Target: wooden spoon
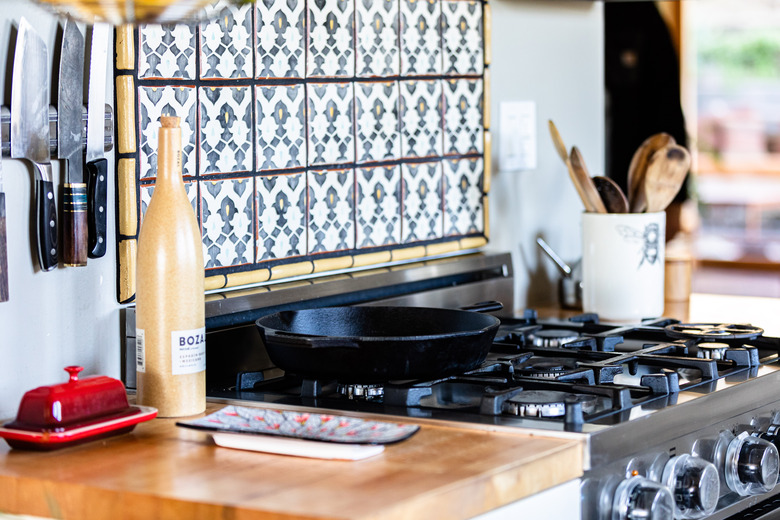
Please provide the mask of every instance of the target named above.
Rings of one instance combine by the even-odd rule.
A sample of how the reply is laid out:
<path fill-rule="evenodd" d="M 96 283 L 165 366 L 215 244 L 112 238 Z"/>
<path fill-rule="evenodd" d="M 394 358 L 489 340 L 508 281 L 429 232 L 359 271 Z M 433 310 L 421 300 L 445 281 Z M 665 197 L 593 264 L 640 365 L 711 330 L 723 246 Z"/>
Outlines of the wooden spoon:
<path fill-rule="evenodd" d="M 646 171 L 651 157 L 658 150 L 668 145 L 672 145 L 676 144 L 672 136 L 666 133 L 659 133 L 651 136 L 644 141 L 635 152 L 629 166 L 627 182 L 627 194 L 629 202 L 629 207 L 631 212 L 643 212 L 646 207 L 646 203 L 642 189 L 644 176 Z"/>
<path fill-rule="evenodd" d="M 592 180 L 608 213 L 629 213 L 629 208 L 628 201 L 625 195 L 617 183 L 610 178 L 602 176 L 594 176 Z"/>
<path fill-rule="evenodd" d="M 586 208 L 591 207 L 590 212 L 607 213 L 607 210 L 600 196 L 586 167 L 584 159 L 576 146 L 573 146 L 570 155 L 570 163 L 572 167 L 573 176 L 573 182 L 578 186 L 581 191 L 581 196 L 584 197 L 583 201 L 588 200 L 585 204 Z"/>
<path fill-rule="evenodd" d="M 548 124 L 551 136 L 555 147 L 559 155 L 567 167 L 571 180 L 583 204 L 586 211 L 591 212 L 596 211 L 596 207 L 592 206 L 588 197 L 585 193 L 572 166 L 570 158 L 565 145 L 557 129 L 552 120 L 548 120 Z"/>
<path fill-rule="evenodd" d="M 679 145 L 673 144 L 664 147 L 654 153 L 650 159 L 645 175 L 643 186 L 644 195 L 647 200 L 647 212 L 656 212 L 665 210 L 680 190 L 690 168 L 691 159 L 687 150 Z"/>

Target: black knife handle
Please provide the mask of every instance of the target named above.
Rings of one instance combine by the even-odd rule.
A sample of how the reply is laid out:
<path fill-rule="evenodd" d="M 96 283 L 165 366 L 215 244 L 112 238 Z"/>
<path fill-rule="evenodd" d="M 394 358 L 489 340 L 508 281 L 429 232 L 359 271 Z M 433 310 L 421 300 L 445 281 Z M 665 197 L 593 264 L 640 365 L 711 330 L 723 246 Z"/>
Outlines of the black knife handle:
<path fill-rule="evenodd" d="M 106 216 L 107 210 L 106 206 L 107 200 L 107 159 L 101 159 L 87 163 L 87 180 L 88 192 L 87 209 L 88 215 L 89 257 L 96 258 L 104 256 L 106 251 L 106 237 L 107 223 Z"/>
<path fill-rule="evenodd" d="M 87 188 L 85 183 L 67 183 L 63 185 L 62 204 L 62 254 L 64 266 L 86 266 L 88 253 L 87 248 Z"/>
<path fill-rule="evenodd" d="M 35 184 L 36 211 L 37 217 L 38 258 L 40 267 L 44 271 L 49 271 L 57 266 L 57 231 L 56 208 L 52 181 L 36 179 Z"/>

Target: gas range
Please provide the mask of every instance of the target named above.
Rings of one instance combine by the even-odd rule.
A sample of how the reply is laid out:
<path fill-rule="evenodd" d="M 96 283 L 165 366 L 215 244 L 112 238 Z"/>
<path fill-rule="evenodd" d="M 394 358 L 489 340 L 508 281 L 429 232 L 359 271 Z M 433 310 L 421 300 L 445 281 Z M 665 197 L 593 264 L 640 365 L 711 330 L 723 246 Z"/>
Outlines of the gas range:
<path fill-rule="evenodd" d="M 462 374 L 432 380 L 370 382 L 307 379 L 278 369 L 268 358 L 253 322 L 257 317 L 284 309 L 349 304 L 388 304 L 450 307 L 491 298 L 511 302 L 511 261 L 507 254 L 497 258 L 479 255 L 472 259 L 458 258 L 352 278 L 351 284 L 341 277 L 329 289 L 327 280 L 288 287 L 293 292 L 282 296 L 262 288 L 254 301 L 213 298 L 207 325 L 207 382 L 209 397 L 229 401 L 255 401 L 287 407 L 453 423 L 466 427 L 535 432 L 586 438 L 586 471 L 580 487 L 583 520 L 654 518 L 772 518 L 763 514 L 780 506 L 780 486 L 776 486 L 780 464 L 777 446 L 780 442 L 780 338 L 770 337 L 751 324 L 681 323 L 672 319 L 650 319 L 629 326 L 601 323 L 596 315 L 581 314 L 567 319 L 542 319 L 531 309 L 518 316 L 505 312 L 489 354 L 479 366 Z M 380 286 L 383 299 L 369 293 Z"/>
<path fill-rule="evenodd" d="M 223 389 L 211 388 L 210 395 L 284 404 L 489 424 L 575 432 L 593 432 L 643 416 L 704 394 L 717 391 L 720 386 L 756 376 L 760 365 L 776 361 L 780 339 L 763 337 L 761 328 L 745 325 L 683 324 L 671 319 L 648 320 L 636 326 L 600 324 L 596 315 L 579 315 L 566 320 L 539 319 L 535 311 L 527 310 L 522 318 L 503 318 L 490 351 L 480 366 L 458 375 L 432 380 L 391 381 L 379 383 L 310 379 L 276 369 L 238 372 L 235 385 Z"/>

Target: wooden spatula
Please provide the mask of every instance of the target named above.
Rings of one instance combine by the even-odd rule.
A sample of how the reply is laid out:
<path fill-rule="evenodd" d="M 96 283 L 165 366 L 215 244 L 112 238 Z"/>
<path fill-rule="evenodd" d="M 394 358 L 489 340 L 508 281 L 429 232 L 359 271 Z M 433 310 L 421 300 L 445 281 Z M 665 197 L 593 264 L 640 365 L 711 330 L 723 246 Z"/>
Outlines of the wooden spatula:
<path fill-rule="evenodd" d="M 581 192 L 584 201 L 587 200 L 585 204 L 586 208 L 591 207 L 588 211 L 600 213 L 607 213 L 607 210 L 588 172 L 584 159 L 576 146 L 573 146 L 570 155 L 570 161 L 574 176 L 572 180 Z"/>
<path fill-rule="evenodd" d="M 627 184 L 627 195 L 629 203 L 629 208 L 631 212 L 643 212 L 646 207 L 646 203 L 642 189 L 644 176 L 650 159 L 656 151 L 668 145 L 676 144 L 672 136 L 666 133 L 658 133 L 647 138 L 639 147 L 635 152 L 629 166 Z"/>
<path fill-rule="evenodd" d="M 548 120 L 549 131 L 555 147 L 559 155 L 566 166 L 573 184 L 581 200 L 586 211 L 591 212 L 597 211 L 596 207 L 592 205 L 590 198 L 585 192 L 577 174 L 572 165 L 571 159 L 561 136 L 552 120 Z"/>
<path fill-rule="evenodd" d="M 556 150 L 564 163 L 567 163 L 569 159 L 567 149 L 563 141 L 561 136 L 552 120 L 548 120 L 548 125 L 552 140 Z"/>
<path fill-rule="evenodd" d="M 644 178 L 643 188 L 644 196 L 647 202 L 647 212 L 654 212 L 663 211 L 672 201 L 679 191 L 686 177 L 690 167 L 691 159 L 687 150 L 679 145 L 672 144 L 664 147 L 654 153 L 650 159 Z"/>

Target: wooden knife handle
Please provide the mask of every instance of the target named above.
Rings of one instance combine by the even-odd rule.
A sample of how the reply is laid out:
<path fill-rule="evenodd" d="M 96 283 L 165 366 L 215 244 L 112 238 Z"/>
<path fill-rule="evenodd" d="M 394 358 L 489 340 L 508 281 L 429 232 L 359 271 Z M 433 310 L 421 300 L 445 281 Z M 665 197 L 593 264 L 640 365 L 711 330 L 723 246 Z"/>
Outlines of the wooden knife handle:
<path fill-rule="evenodd" d="M 87 222 L 87 185 L 83 183 L 65 183 L 63 189 L 62 205 L 63 249 L 63 262 L 65 266 L 86 266 L 88 257 L 87 242 L 88 237 Z"/>
<path fill-rule="evenodd" d="M 56 208 L 52 182 L 36 178 L 35 185 L 36 210 L 37 218 L 38 258 L 40 267 L 44 271 L 49 271 L 53 269 L 57 266 L 57 227 Z"/>
<path fill-rule="evenodd" d="M 0 192 L 0 302 L 5 302 L 9 300 L 9 285 L 7 265 L 7 250 L 6 227 L 5 193 Z"/>
<path fill-rule="evenodd" d="M 87 202 L 89 243 L 88 244 L 89 257 L 96 258 L 104 256 L 106 251 L 106 235 L 107 225 L 106 221 L 107 207 L 107 159 L 101 159 L 87 163 L 88 198 Z"/>

